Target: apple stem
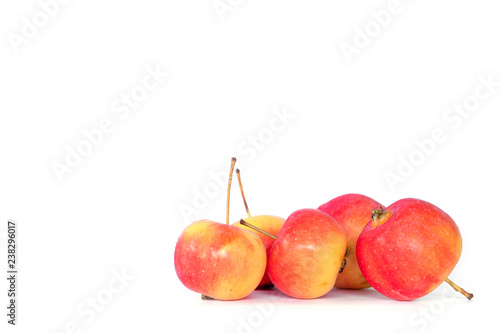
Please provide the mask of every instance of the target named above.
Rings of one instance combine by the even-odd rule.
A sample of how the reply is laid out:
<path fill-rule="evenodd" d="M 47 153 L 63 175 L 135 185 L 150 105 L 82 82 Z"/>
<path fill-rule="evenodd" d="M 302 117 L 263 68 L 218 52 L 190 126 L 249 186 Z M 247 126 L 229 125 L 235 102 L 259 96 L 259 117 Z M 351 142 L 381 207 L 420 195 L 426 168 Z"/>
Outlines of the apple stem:
<path fill-rule="evenodd" d="M 457 285 L 448 278 L 447 277 L 445 281 L 456 291 L 460 293 L 466 297 L 466 298 L 470 300 L 472 299 L 474 295 L 471 293 L 466 292 L 464 289 Z"/>
<path fill-rule="evenodd" d="M 250 228 L 263 234 L 276 240 L 277 238 L 276 236 L 269 233 L 247 222 L 242 219 L 240 219 L 240 224 L 241 224 Z"/>
<path fill-rule="evenodd" d="M 244 193 L 242 184 L 240 174 L 240 170 L 238 169 L 236 169 L 236 172 L 238 180 L 241 193 L 242 197 L 245 207 L 247 213 L 249 218 L 251 217 L 247 203 Z"/>
<path fill-rule="evenodd" d="M 231 164 L 229 176 L 228 185 L 227 195 L 226 212 L 226 225 L 229 225 L 229 215 L 230 197 L 230 191 L 231 187 L 232 179 L 233 172 L 236 161 L 236 159 L 234 156 L 231 160 Z"/>

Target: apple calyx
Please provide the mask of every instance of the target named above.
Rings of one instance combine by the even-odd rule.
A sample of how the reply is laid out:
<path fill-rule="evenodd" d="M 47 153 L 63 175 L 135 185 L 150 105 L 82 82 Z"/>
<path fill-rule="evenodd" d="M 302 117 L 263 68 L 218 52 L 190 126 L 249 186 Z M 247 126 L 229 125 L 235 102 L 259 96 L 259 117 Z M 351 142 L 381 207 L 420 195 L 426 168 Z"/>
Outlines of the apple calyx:
<path fill-rule="evenodd" d="M 344 258 L 342 263 L 341 265 L 338 273 L 341 274 L 343 271 L 346 265 L 346 259 Z"/>
<path fill-rule="evenodd" d="M 215 300 L 215 299 L 209 296 L 202 294 L 201 295 L 201 299 L 204 300 Z"/>
<path fill-rule="evenodd" d="M 338 273 L 341 274 L 346 266 L 347 261 L 346 260 L 348 253 L 348 248 L 347 248 L 341 265 Z"/>
<path fill-rule="evenodd" d="M 261 285 L 257 287 L 257 289 L 262 290 L 269 290 L 273 288 L 275 286 L 271 283 L 269 283 L 267 284 Z"/>
<path fill-rule="evenodd" d="M 247 222 L 242 219 L 240 219 L 240 224 L 250 228 L 276 240 L 277 238 L 276 236 L 271 234 L 266 231 L 251 224 Z"/>
<path fill-rule="evenodd" d="M 384 207 L 380 207 L 380 209 L 374 209 L 371 214 L 371 220 L 372 220 L 371 224 L 372 228 L 377 228 L 375 227 L 380 226 L 383 224 L 391 217 L 392 213 L 391 211 L 387 211 Z"/>

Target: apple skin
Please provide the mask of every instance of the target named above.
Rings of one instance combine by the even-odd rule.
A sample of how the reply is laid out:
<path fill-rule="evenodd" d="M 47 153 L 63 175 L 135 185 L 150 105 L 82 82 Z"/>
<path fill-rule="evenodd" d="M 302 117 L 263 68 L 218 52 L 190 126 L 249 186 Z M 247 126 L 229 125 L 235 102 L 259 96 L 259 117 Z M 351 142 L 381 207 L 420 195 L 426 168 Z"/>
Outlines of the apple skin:
<path fill-rule="evenodd" d="M 359 236 L 365 226 L 370 220 L 373 209 L 383 207 L 380 203 L 366 196 L 359 194 L 346 194 L 335 198 L 320 206 L 318 210 L 322 211 L 333 217 L 339 223 L 346 233 L 347 239 L 346 265 L 342 272 L 337 278 L 335 285 L 336 288 L 353 289 L 358 289 L 369 288 L 370 284 L 366 280 L 359 268 L 356 253 L 356 243 Z"/>
<path fill-rule="evenodd" d="M 367 281 L 378 291 L 384 295 L 395 300 L 412 300 L 423 296 L 429 293 L 437 287 L 447 278 L 454 268 L 460 257 L 462 248 L 462 240 L 460 232 L 457 226 L 450 216 L 434 205 L 422 200 L 409 198 L 400 200 L 390 205 L 386 210 L 393 213 L 385 222 L 378 223 L 368 223 L 358 238 L 357 247 L 357 254 L 359 266 Z"/>
<path fill-rule="evenodd" d="M 190 290 L 219 300 L 234 300 L 241 299 L 247 296 L 257 287 L 263 276 L 267 262 L 266 251 L 259 237 L 254 233 L 244 229 L 207 220 L 202 220 L 193 223 L 184 230 L 177 241 L 174 258 L 176 272 L 181 282 Z"/>
<path fill-rule="evenodd" d="M 243 220 L 273 235 L 278 235 L 282 227 L 285 222 L 285 219 L 280 217 L 269 215 L 259 215 L 246 218 Z M 269 256 L 270 251 L 274 243 L 274 239 L 270 237 L 240 224 L 239 220 L 238 222 L 234 223 L 233 225 L 249 230 L 256 233 L 260 238 L 263 244 L 266 249 L 267 256 Z M 270 278 L 266 268 L 266 271 L 259 285 L 260 286 L 272 286 L 272 282 Z"/>
<path fill-rule="evenodd" d="M 320 297 L 329 292 L 333 287 L 345 254 L 347 242 L 345 233 L 333 218 L 327 214 L 315 209 L 302 209 L 290 214 L 278 235 L 268 257 L 268 272 L 272 282 L 282 292 L 292 297 L 304 299 L 310 299 Z"/>

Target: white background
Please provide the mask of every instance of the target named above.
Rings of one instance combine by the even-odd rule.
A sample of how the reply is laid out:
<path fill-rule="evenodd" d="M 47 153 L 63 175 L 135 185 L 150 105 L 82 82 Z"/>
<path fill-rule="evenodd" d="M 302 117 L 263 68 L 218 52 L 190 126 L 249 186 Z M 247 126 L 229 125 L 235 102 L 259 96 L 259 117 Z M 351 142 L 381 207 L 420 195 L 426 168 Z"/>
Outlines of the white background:
<path fill-rule="evenodd" d="M 499 291 L 495 287 L 498 274 L 499 132 L 500 89 L 499 85 L 461 123 L 444 120 L 448 109 L 473 97 L 482 77 L 500 82 L 499 5 L 494 1 L 400 1 L 399 10 L 381 29 L 369 12 L 387 9 L 390 1 L 363 1 L 336 3 L 329 1 L 220 1 L 232 10 L 219 14 L 211 1 L 70 1 L 55 8 L 46 23 L 38 1 L 20 0 L 0 3 L 0 86 L 0 209 L 1 233 L 5 233 L 7 218 L 19 222 L 18 332 L 203 332 L 339 331 L 416 332 L 471 331 L 480 324 L 499 326 L 495 319 Z M 205 302 L 178 282 L 172 258 L 177 237 L 191 221 L 204 218 L 225 222 L 225 189 L 214 185 L 210 174 L 225 171 L 232 156 L 237 156 L 251 212 L 286 217 L 297 209 L 317 206 L 343 193 L 363 193 L 387 205 L 401 198 L 414 197 L 432 202 L 453 216 L 463 235 L 463 254 L 450 278 L 476 295 L 470 302 L 443 285 L 427 297 L 411 302 L 398 302 L 385 298 L 372 289 L 356 292 L 335 290 L 321 299 L 300 302 L 276 292 L 255 292 L 245 300 L 234 302 Z M 104 118 L 115 126 L 78 164 L 58 180 L 53 163 L 65 163 L 69 148 L 75 149 Z M 137 88 L 148 74 L 146 67 L 170 73 L 127 117 L 113 111 L 117 99 Z M 420 163 L 391 189 L 385 177 L 388 171 L 398 175 L 399 158 L 411 158 Z M 437 127 L 447 139 L 428 147 L 427 155 L 418 152 L 417 142 L 429 140 Z M 237 190 L 232 195 L 231 222 L 246 215 Z M 7 281 L 1 279 L 2 333 L 6 327 Z M 290 113 L 288 121 L 272 132 L 276 111 Z M 354 45 L 356 37 L 359 48 L 349 61 L 340 45 Z M 373 28 L 366 46 L 360 43 L 359 29 Z M 27 21 L 35 20 L 40 27 L 25 39 Z M 105 304 L 92 313 L 87 301 L 100 298 Z M 130 278 L 121 287 L 113 275 L 122 272 Z M 196 193 L 209 188 L 212 197 L 203 202 Z M 2 267 L 6 267 L 5 240 L 1 239 Z M 187 215 L 180 212 L 187 207 L 197 211 Z M 25 40 L 15 47 L 14 35 Z M 260 135 L 257 149 L 250 142 Z"/>

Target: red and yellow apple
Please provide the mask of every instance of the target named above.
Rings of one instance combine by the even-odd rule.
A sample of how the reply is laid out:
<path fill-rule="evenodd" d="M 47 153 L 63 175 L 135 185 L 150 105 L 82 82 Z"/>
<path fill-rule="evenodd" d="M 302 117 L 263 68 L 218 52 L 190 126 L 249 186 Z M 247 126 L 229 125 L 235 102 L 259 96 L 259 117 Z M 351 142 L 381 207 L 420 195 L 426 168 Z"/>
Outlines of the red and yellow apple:
<path fill-rule="evenodd" d="M 220 300 L 234 300 L 241 299 L 249 295 L 259 284 L 265 272 L 267 260 L 266 250 L 260 238 L 253 232 L 235 226 L 223 224 L 207 220 L 202 220 L 193 223 L 184 230 L 177 241 L 174 259 L 176 272 L 181 282 L 189 289 L 208 297 Z"/>
<path fill-rule="evenodd" d="M 283 218 L 270 215 L 266 215 L 252 216 L 249 210 L 242 184 L 240 170 L 236 168 L 236 172 L 239 184 L 241 194 L 248 216 L 244 221 L 245 222 L 250 224 L 274 236 L 278 234 L 282 227 L 285 221 Z M 242 225 L 241 220 L 233 224 L 233 225 L 250 230 L 258 235 L 261 239 L 266 249 L 267 256 L 269 256 L 270 250 L 274 243 L 274 238 L 268 236 L 249 227 Z M 273 286 L 266 269 L 266 271 L 259 285 L 259 287 L 267 289 Z"/>
<path fill-rule="evenodd" d="M 360 269 L 370 285 L 385 296 L 398 300 L 412 300 L 423 296 L 431 292 L 445 280 L 449 283 L 447 278 L 454 268 L 460 258 L 462 247 L 462 239 L 459 229 L 451 217 L 433 204 L 422 200 L 409 198 L 400 200 L 392 204 L 386 209 L 374 210 L 372 217 L 372 222 L 367 224 L 357 240 L 357 256 Z"/>
<path fill-rule="evenodd" d="M 256 216 L 251 216 L 243 220 L 273 235 L 277 235 L 280 231 L 282 227 L 285 222 L 285 219 L 276 216 L 268 215 L 260 215 Z M 268 256 L 274 243 L 274 239 L 262 233 L 253 231 L 252 229 L 247 227 L 243 225 L 239 222 L 237 222 L 232 225 L 250 230 L 256 234 L 261 240 L 266 250 Z M 266 269 L 261 281 L 258 286 L 266 288 L 268 287 L 272 287 L 272 283 L 270 278 Z"/>
<path fill-rule="evenodd" d="M 373 209 L 383 206 L 376 201 L 366 196 L 359 194 L 346 194 L 335 198 L 320 206 L 318 210 L 322 211 L 333 217 L 339 223 L 346 233 L 347 239 L 347 250 L 345 256 L 346 264 L 341 274 L 337 278 L 335 285 L 336 288 L 355 289 L 361 289 L 370 287 L 369 283 L 365 279 L 359 268 L 356 253 L 356 243 L 360 234 L 365 226 L 370 220 Z"/>
<path fill-rule="evenodd" d="M 301 209 L 291 214 L 287 219 L 278 235 L 268 257 L 268 272 L 272 282 L 280 291 L 295 298 L 308 299 L 320 297 L 329 292 L 333 287 L 343 260 L 347 244 L 346 236 L 343 230 L 333 218 L 327 214 L 315 209 Z"/>

